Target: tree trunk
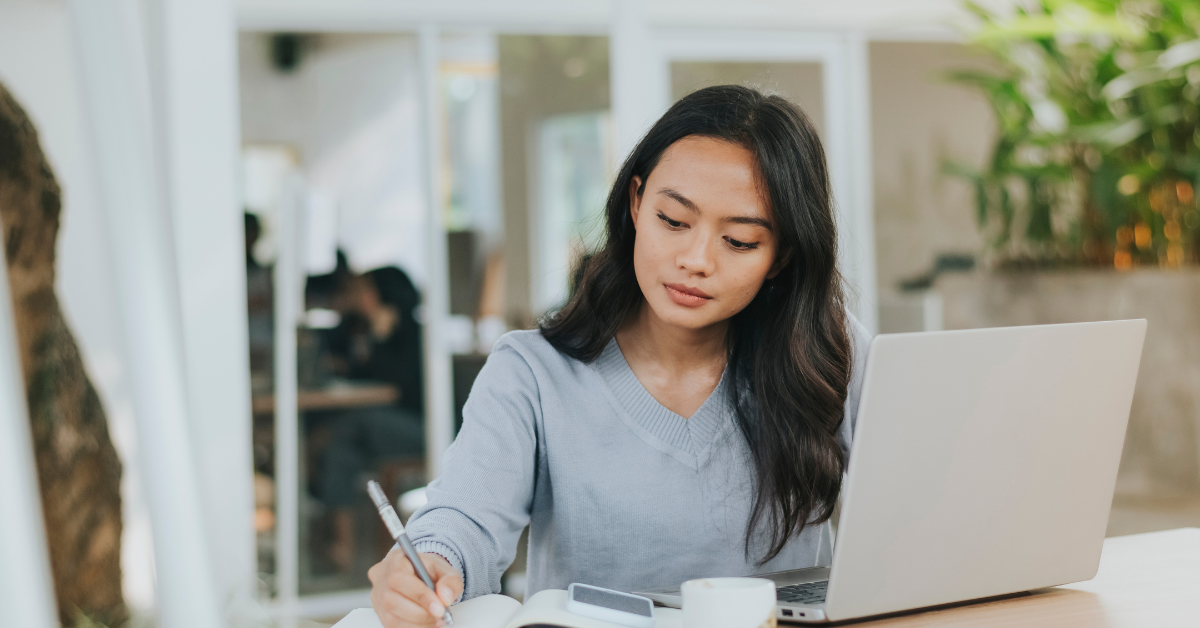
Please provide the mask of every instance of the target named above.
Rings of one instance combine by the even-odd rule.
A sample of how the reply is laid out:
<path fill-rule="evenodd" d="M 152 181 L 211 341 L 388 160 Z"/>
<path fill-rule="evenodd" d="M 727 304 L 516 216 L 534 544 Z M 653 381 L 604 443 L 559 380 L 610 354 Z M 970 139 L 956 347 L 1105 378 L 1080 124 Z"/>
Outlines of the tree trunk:
<path fill-rule="evenodd" d="M 38 142 L 37 133 L 28 117 L 7 90 L 0 84 L 0 214 L 22 366 L 25 382 L 52 570 L 60 617 L 64 625 L 75 625 L 80 613 L 110 626 L 122 625 L 129 618 L 123 598 L 120 559 L 122 520 L 120 489 L 121 464 L 109 436 L 105 415 L 98 396 L 86 374 L 78 348 L 62 314 L 54 289 L 55 248 L 61 205 L 61 192 Z"/>

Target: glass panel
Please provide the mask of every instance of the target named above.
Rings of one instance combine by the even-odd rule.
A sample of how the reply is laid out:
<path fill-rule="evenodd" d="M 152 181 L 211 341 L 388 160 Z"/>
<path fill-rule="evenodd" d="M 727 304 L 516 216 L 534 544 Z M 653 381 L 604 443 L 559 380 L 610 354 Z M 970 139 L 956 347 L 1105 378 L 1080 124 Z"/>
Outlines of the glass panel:
<path fill-rule="evenodd" d="M 500 36 L 499 40 L 500 92 L 506 267 L 506 319 L 511 327 L 532 328 L 537 318 L 560 303 L 566 294 L 571 272 L 581 257 L 602 235 L 599 229 L 589 227 L 600 222 L 611 174 L 610 88 L 607 37 L 574 36 Z"/>
<path fill-rule="evenodd" d="M 688 61 L 671 63 L 671 93 L 674 101 L 699 88 L 720 84 L 742 84 L 756 87 L 764 91 L 777 93 L 800 105 L 810 118 L 820 134 L 824 136 L 824 113 L 822 79 L 822 67 L 820 63 L 784 62 L 744 62 Z"/>
<path fill-rule="evenodd" d="M 497 40 L 491 35 L 450 34 L 441 38 L 441 96 L 445 123 L 443 140 L 446 222 L 448 234 L 450 297 L 449 344 L 453 353 L 453 389 L 456 411 L 456 429 L 461 426 L 463 406 L 472 385 L 494 343 L 508 329 L 504 320 L 503 265 L 504 221 L 500 191 L 500 154 Z"/>
<path fill-rule="evenodd" d="M 275 527 L 277 520 L 275 506 L 274 358 L 275 302 L 273 267 L 277 254 L 277 213 L 287 177 L 296 172 L 299 156 L 287 145 L 250 144 L 244 147 L 242 156 L 248 324 L 252 402 L 252 429 L 255 505 L 254 525 L 257 537 L 258 569 L 262 583 L 271 593 L 275 593 Z"/>
<path fill-rule="evenodd" d="M 260 569 L 269 585 L 277 556 L 271 507 L 276 457 L 273 442 L 272 336 L 268 331 L 273 290 L 269 286 L 274 251 L 296 246 L 306 276 L 295 278 L 305 286 L 297 332 L 299 514 L 299 593 L 306 594 L 367 587 L 366 570 L 392 546 L 364 489 L 366 478 L 378 479 L 392 496 L 425 485 L 422 337 L 419 307 L 425 274 L 425 200 L 415 37 L 400 35 L 259 35 L 242 35 L 240 56 L 242 129 L 245 140 L 247 225 L 257 221 L 261 229 L 248 229 L 249 245 L 257 254 L 249 279 L 255 421 L 256 486 L 260 488 Z M 278 241 L 274 234 L 280 211 L 297 211 L 301 237 L 295 242 Z M 300 207 L 283 208 L 280 191 L 289 175 L 299 175 Z M 276 154 L 291 156 L 290 168 L 278 167 Z"/>
<path fill-rule="evenodd" d="M 301 488 L 300 510 L 299 589 L 306 594 L 367 587 L 366 569 L 391 546 L 362 487 L 367 477 L 379 478 L 394 497 L 425 485 L 419 300 L 424 280 L 424 189 L 415 37 L 399 35 L 308 34 L 294 35 L 245 34 L 239 42 L 245 169 L 251 327 L 260 572 L 272 593 L 277 555 L 273 502 L 275 463 L 273 373 L 273 263 L 282 243 L 276 236 L 282 190 L 299 176 L 301 237 L 295 245 L 305 270 L 303 314 L 297 328 L 299 402 L 297 467 Z M 595 242 L 597 221 L 611 174 L 607 38 L 449 35 L 442 37 L 439 98 L 444 124 L 441 201 L 448 231 L 451 308 L 448 342 L 454 352 L 454 393 L 459 411 L 496 338 L 510 327 L 527 327 L 551 304 L 564 297 L 570 270 Z M 535 260 L 554 263 L 553 290 L 537 288 L 556 297 L 534 304 Z M 520 596 L 520 575 L 505 579 L 507 590 Z M 409 493 L 401 510 L 420 504 L 420 494 Z"/>
<path fill-rule="evenodd" d="M 608 111 L 549 115 L 538 124 L 537 165 L 536 176 L 540 184 L 537 193 L 536 236 L 534 266 L 534 311 L 549 311 L 565 302 L 569 288 L 571 271 L 585 255 L 603 242 L 604 230 L 603 209 L 611 179 L 611 126 Z"/>

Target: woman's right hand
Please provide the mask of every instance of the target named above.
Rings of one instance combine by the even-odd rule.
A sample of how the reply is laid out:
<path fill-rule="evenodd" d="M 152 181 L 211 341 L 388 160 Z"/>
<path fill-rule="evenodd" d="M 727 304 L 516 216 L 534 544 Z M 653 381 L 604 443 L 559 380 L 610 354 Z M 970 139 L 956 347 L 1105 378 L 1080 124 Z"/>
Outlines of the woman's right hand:
<path fill-rule="evenodd" d="M 417 574 L 402 550 L 394 549 L 385 558 L 370 569 L 368 575 L 372 584 L 371 599 L 373 608 L 385 628 L 433 627 L 444 628 L 444 610 L 459 597 L 464 587 L 462 575 L 442 556 L 432 553 L 421 553 L 420 557 L 435 585 L 437 595 L 427 587 Z"/>

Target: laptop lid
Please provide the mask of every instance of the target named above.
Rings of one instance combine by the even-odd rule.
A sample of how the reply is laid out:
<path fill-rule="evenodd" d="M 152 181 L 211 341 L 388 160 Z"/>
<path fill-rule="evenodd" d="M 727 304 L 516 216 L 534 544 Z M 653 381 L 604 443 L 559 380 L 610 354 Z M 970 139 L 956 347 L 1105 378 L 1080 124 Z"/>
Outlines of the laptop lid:
<path fill-rule="evenodd" d="M 1098 565 L 1147 325 L 1144 320 L 1123 321 L 876 336 L 870 347 L 825 607 L 828 619 L 838 620 L 986 597 L 1091 579 Z"/>

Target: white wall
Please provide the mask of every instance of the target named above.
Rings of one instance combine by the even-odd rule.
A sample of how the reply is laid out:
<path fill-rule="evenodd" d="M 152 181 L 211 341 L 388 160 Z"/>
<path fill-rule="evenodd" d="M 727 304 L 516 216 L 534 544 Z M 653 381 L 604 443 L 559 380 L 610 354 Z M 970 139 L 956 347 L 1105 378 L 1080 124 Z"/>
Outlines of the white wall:
<path fill-rule="evenodd" d="M 986 66 L 986 62 L 959 43 L 873 42 L 870 46 L 877 272 L 881 297 L 897 293 L 897 283 L 928 271 L 938 253 L 978 253 L 982 244 L 975 221 L 975 204 L 972 187 L 966 182 L 941 173 L 942 159 L 951 158 L 979 168 L 986 162 L 995 131 L 994 117 L 986 100 L 976 91 L 946 82 L 945 75 L 951 70 Z"/>
<path fill-rule="evenodd" d="M 136 612 L 148 612 L 154 605 L 153 559 L 149 518 L 141 491 L 134 420 L 120 336 L 114 279 L 99 194 L 78 87 L 75 59 L 65 1 L 59 0 L 6 0 L 0 4 L 0 79 L 26 110 L 39 131 L 41 143 L 64 194 L 58 243 L 57 290 L 67 320 L 74 332 L 90 376 L 99 393 L 107 414 L 111 435 L 124 464 L 122 491 L 124 515 L 122 562 L 126 598 Z"/>

